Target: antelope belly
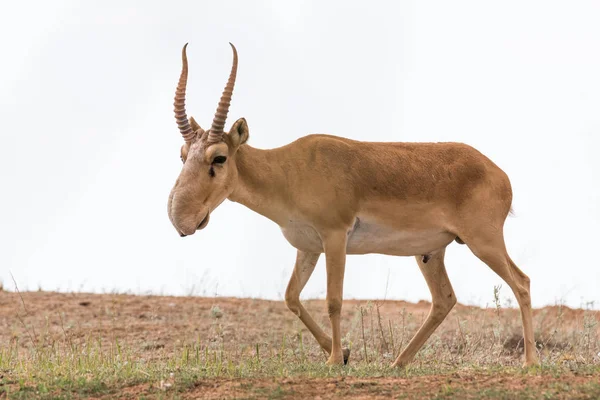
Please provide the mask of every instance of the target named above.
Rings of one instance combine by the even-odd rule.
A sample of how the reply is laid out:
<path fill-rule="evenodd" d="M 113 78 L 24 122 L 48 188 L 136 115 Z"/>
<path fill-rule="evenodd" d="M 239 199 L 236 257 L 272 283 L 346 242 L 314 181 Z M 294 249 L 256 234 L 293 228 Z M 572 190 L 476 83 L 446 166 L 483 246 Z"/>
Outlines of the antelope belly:
<path fill-rule="evenodd" d="M 427 254 L 446 246 L 454 240 L 455 235 L 441 229 L 432 228 L 419 230 L 406 230 L 395 228 L 359 217 L 352 228 L 348 231 L 347 254 L 362 254 L 373 253 L 402 256 L 409 256 Z M 281 228 L 284 236 L 291 245 L 304 252 L 323 253 L 323 248 L 321 238 L 317 231 L 308 224 L 300 222 L 291 222 L 286 226 Z"/>
<path fill-rule="evenodd" d="M 348 239 L 347 250 L 347 254 L 362 254 L 373 253 L 402 256 L 411 256 L 427 254 L 440 249 L 446 246 L 454 240 L 455 235 L 441 229 L 435 229 L 431 228 L 418 230 L 413 229 L 409 230 L 404 230 L 387 226 L 383 224 L 370 222 L 364 219 L 360 219 L 360 221 L 350 235 Z"/>

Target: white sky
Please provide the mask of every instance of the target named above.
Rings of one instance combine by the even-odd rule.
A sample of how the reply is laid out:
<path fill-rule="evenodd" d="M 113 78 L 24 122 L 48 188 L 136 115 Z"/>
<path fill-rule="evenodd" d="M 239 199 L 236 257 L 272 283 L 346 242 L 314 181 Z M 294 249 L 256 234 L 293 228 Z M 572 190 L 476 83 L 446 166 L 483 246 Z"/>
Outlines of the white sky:
<path fill-rule="evenodd" d="M 506 239 L 512 258 L 532 278 L 532 297 L 535 307 L 562 301 L 574 307 L 600 300 L 600 264 L 595 256 L 600 226 L 600 72 L 600 2 L 502 1 L 368 2 L 334 2 L 232 1 L 210 2 L 107 1 L 99 2 L 58 1 L 6 2 L 0 6 L 0 189 L 0 281 L 13 290 L 11 271 L 22 290 L 119 291 L 282 298 L 296 254 L 275 224 L 240 205 L 225 201 L 213 214 L 208 229 L 182 240 L 170 224 L 166 207 L 168 195 L 181 167 L 179 157 L 180 138 L 172 112 L 173 95 L 180 70 L 180 50 L 187 41 L 190 64 L 187 110 L 206 127 L 210 122 L 231 65 L 230 41 L 236 45 L 241 62 L 227 128 L 242 115 L 249 121 L 251 145 L 262 148 L 278 147 L 308 133 L 322 132 L 363 140 L 402 141 L 461 141 L 477 147 L 507 172 L 513 185 L 515 216 L 506 223 Z M 383 298 L 394 299 L 431 299 L 414 259 L 370 255 L 348 257 L 345 287 L 345 298 Z M 447 269 L 460 302 L 484 305 L 492 302 L 493 287 L 502 281 L 463 246 L 450 244 L 446 256 Z M 303 294 L 303 298 L 325 296 L 324 256 Z M 501 297 L 513 298 L 504 283 Z M 240 239 L 233 249 L 230 234 Z"/>

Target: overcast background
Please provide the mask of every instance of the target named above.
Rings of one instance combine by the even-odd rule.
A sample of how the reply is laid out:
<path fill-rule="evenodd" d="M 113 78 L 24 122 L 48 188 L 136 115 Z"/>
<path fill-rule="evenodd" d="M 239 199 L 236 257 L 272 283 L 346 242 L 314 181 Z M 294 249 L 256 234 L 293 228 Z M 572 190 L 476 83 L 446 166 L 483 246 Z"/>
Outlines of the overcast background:
<path fill-rule="evenodd" d="M 174 91 L 180 71 L 180 49 L 187 41 L 190 66 L 187 109 L 204 127 L 209 125 L 231 66 L 230 40 L 236 45 L 240 57 L 238 77 L 226 129 L 240 116 L 249 122 L 251 145 L 261 148 L 278 147 L 306 134 L 319 132 L 372 141 L 461 141 L 476 147 L 507 172 L 513 184 L 515 217 L 509 218 L 504 232 L 511 257 L 531 277 L 533 306 L 562 302 L 572 306 L 600 305 L 600 263 L 597 257 L 600 222 L 600 22 L 600 2 L 507 1 L 499 2 L 465 1 L 406 2 L 240 1 L 201 2 L 115 1 L 58 1 L 4 2 L 0 8 L 0 279 L 8 290 L 14 290 L 13 275 L 21 290 L 42 290 L 184 294 L 282 298 L 295 258 L 295 250 L 287 243 L 274 223 L 228 200 L 213 213 L 208 228 L 182 240 L 167 219 L 167 196 L 180 170 L 179 149 L 182 142 L 172 114 Z M 431 299 L 414 259 L 369 255 L 348 258 L 345 283 L 345 298 Z M 502 281 L 465 247 L 451 243 L 445 261 L 459 302 L 483 305 L 492 303 L 494 286 Z M 324 256 L 301 297 L 325 297 Z M 514 299 L 507 285 L 502 285 L 501 298 Z"/>

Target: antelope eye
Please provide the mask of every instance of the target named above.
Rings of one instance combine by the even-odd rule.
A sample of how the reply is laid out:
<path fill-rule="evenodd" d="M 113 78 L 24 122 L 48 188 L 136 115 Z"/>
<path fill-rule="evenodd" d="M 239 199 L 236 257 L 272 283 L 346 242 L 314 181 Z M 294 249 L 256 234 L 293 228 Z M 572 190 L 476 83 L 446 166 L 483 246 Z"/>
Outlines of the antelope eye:
<path fill-rule="evenodd" d="M 183 157 L 184 156 L 180 155 L 180 159 L 183 164 L 185 162 Z"/>
<path fill-rule="evenodd" d="M 221 164 L 225 162 L 227 158 L 226 156 L 217 156 L 213 159 L 212 163 L 215 164 Z"/>

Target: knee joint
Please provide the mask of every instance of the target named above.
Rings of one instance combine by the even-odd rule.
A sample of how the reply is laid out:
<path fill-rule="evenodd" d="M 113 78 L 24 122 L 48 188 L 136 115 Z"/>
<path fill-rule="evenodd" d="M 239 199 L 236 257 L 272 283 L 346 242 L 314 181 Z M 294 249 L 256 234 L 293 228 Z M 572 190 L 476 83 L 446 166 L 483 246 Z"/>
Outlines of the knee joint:
<path fill-rule="evenodd" d="M 454 293 L 450 293 L 443 301 L 435 303 L 432 306 L 431 314 L 433 318 L 440 319 L 444 319 L 455 305 L 457 301 L 456 297 Z"/>
<path fill-rule="evenodd" d="M 516 283 L 515 288 L 516 295 L 520 297 L 523 301 L 528 302 L 529 302 L 530 296 L 530 279 L 527 275 L 523 274 L 522 273 L 521 280 L 521 281 Z"/>
<path fill-rule="evenodd" d="M 296 316 L 300 317 L 301 313 L 300 309 L 300 305 L 299 296 L 295 296 L 287 292 L 286 291 L 285 300 L 286 306 L 287 306 L 289 310 L 293 312 Z"/>
<path fill-rule="evenodd" d="M 530 279 L 527 275 L 523 274 L 523 284 L 528 291 L 530 290 Z"/>
<path fill-rule="evenodd" d="M 530 294 L 529 288 L 524 286 L 518 285 L 516 289 L 516 293 L 518 297 L 517 299 L 519 303 L 526 306 L 530 306 L 531 305 Z"/>
<path fill-rule="evenodd" d="M 340 299 L 327 299 L 327 301 L 328 313 L 330 317 L 332 316 L 339 315 L 341 311 L 342 305 L 342 300 Z"/>

